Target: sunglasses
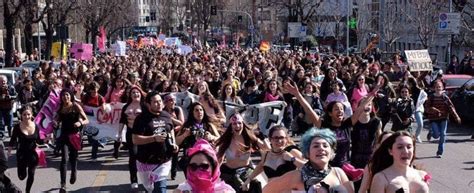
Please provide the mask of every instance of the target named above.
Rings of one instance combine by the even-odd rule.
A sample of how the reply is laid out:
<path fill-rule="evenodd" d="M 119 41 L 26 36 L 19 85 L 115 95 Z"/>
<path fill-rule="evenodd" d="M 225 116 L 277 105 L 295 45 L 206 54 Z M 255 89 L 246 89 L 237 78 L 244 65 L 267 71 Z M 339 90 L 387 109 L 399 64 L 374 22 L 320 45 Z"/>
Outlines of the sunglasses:
<path fill-rule="evenodd" d="M 187 166 L 193 171 L 195 171 L 199 169 L 200 170 L 204 171 L 209 169 L 210 165 L 208 164 L 201 164 L 191 163 Z"/>

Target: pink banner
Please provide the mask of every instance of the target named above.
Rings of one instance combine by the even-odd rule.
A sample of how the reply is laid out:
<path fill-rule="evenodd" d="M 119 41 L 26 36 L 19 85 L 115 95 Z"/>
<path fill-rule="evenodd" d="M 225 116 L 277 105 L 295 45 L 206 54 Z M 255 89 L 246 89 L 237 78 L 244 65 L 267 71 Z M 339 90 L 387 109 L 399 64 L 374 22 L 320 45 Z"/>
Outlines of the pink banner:
<path fill-rule="evenodd" d="M 77 43 L 73 43 L 70 49 L 71 57 L 72 58 L 74 58 L 78 60 L 88 60 L 92 59 L 93 53 L 92 55 L 92 51 L 93 45 L 91 44 Z"/>
<path fill-rule="evenodd" d="M 49 134 L 53 132 L 53 126 L 52 121 L 54 117 L 59 109 L 60 101 L 60 90 L 53 90 L 55 91 L 51 91 L 49 96 L 37 115 L 34 120 L 35 124 L 37 125 L 40 130 L 40 138 L 43 139 Z"/>
<path fill-rule="evenodd" d="M 97 39 L 98 47 L 100 52 L 105 52 L 106 50 L 105 44 L 106 38 L 106 34 L 105 29 L 102 25 L 101 27 L 100 25 L 99 32 L 100 33 Z"/>

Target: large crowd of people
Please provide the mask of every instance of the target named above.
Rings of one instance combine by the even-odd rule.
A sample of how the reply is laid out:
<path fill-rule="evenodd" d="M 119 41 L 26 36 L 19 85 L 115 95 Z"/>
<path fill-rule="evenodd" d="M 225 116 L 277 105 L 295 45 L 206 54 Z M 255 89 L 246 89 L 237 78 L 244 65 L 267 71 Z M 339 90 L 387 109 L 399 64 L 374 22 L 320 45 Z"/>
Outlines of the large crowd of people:
<path fill-rule="evenodd" d="M 74 184 L 77 178 L 78 151 L 82 151 L 83 128 L 89 121 L 83 109 L 83 105 L 104 108 L 106 103 L 124 102 L 117 134 L 126 129 L 125 140 L 119 135 L 114 144 L 113 157 L 117 158 L 122 147 L 128 150 L 131 189 L 136 191 L 141 183 L 148 192 L 166 192 L 168 176 L 175 180 L 178 169 L 184 172 L 186 180 L 179 185 L 175 192 L 361 192 L 428 192 L 427 172 L 416 169 L 413 164 L 416 143 L 423 143 L 420 136 L 424 115 L 429 120 L 432 130 L 427 138 L 440 138 L 436 156 L 442 158 L 445 144 L 448 116 L 460 123 L 460 119 L 446 94 L 441 77 L 430 72 L 412 72 L 400 54 L 384 60 L 370 56 L 310 53 L 302 51 L 263 52 L 253 49 L 212 48 L 192 51 L 189 55 L 165 54 L 158 47 L 130 48 L 125 56 L 115 56 L 109 53 L 99 54 L 89 61 L 68 60 L 53 68 L 52 61 L 41 61 L 37 69 L 23 68 L 16 85 L 7 85 L 7 77 L 0 75 L 0 110 L 3 134 L 11 137 L 8 146 L 8 155 L 16 148 L 18 176 L 21 180 L 27 178 L 26 192 L 30 192 L 38 163 L 37 144 L 50 144 L 55 149 L 52 156 L 61 156 L 60 173 L 60 191 L 66 191 L 67 163 L 71 165 L 70 184 Z M 282 124 L 269 128 L 268 136 L 264 136 L 257 127 L 247 124 L 242 115 L 236 112 L 226 119 L 227 110 L 219 101 L 247 105 L 283 100 L 286 104 Z M 60 90 L 60 108 L 52 121 L 56 129 L 50 138 L 40 140 L 37 128 L 31 120 L 41 108 L 52 91 Z M 460 63 L 456 56 L 446 72 L 474 74 L 474 55 L 469 51 Z M 186 117 L 171 93 L 188 91 L 199 96 L 199 101 L 191 104 Z M 92 161 L 96 160 L 101 144 L 88 135 Z M 22 103 L 18 124 L 13 123 L 12 100 Z M 252 162 L 251 154 L 260 154 L 261 160 L 257 165 Z M 295 144 L 290 136 L 301 136 L 301 144 Z M 5 187 L 11 187 L 6 180 L 1 180 Z M 268 183 L 260 178 L 262 173 L 267 177 Z"/>

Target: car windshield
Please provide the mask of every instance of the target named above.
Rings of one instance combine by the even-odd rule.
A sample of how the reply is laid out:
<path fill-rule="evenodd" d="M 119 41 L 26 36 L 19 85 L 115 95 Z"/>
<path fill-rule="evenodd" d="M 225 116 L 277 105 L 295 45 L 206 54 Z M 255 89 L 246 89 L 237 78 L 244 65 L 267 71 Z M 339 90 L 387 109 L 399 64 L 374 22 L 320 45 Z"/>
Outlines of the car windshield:
<path fill-rule="evenodd" d="M 455 78 L 453 79 L 445 79 L 446 86 L 449 87 L 460 87 L 470 79 L 464 78 Z"/>
<path fill-rule="evenodd" d="M 13 85 L 13 77 L 11 73 L 0 73 L 0 75 L 5 75 L 7 78 L 8 83 L 6 84 L 10 85 Z"/>
<path fill-rule="evenodd" d="M 472 79 L 468 81 L 464 86 L 466 91 L 474 92 L 474 79 Z"/>

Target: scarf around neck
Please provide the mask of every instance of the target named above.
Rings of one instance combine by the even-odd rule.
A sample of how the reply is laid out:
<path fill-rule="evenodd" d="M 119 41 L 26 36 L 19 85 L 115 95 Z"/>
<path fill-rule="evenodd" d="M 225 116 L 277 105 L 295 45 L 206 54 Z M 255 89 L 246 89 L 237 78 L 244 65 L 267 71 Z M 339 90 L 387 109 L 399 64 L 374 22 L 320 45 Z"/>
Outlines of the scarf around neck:
<path fill-rule="evenodd" d="M 310 187 L 321 182 L 331 171 L 331 167 L 327 167 L 329 168 L 326 170 L 319 170 L 315 168 L 311 165 L 312 164 L 308 162 L 302 167 L 301 172 L 301 176 L 304 183 L 305 191 L 308 191 Z"/>

